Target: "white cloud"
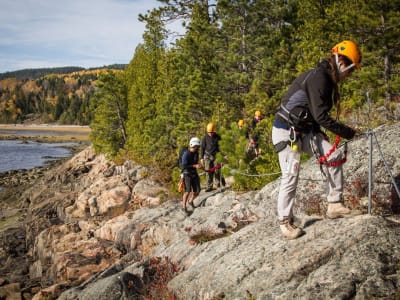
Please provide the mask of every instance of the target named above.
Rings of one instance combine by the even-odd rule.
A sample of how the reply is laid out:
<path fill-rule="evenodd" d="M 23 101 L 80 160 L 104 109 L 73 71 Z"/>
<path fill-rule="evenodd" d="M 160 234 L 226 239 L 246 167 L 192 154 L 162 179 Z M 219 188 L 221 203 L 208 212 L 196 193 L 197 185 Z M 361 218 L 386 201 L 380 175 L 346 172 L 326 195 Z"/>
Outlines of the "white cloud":
<path fill-rule="evenodd" d="M 20 0 L 14 1 L 2 0 L 0 14 L 0 73 L 8 71 L 26 68 L 69 66 L 96 67 L 116 63 L 129 63 L 137 44 L 142 42 L 142 35 L 146 26 L 138 21 L 138 15 L 161 5 L 155 0 L 54 0 Z"/>

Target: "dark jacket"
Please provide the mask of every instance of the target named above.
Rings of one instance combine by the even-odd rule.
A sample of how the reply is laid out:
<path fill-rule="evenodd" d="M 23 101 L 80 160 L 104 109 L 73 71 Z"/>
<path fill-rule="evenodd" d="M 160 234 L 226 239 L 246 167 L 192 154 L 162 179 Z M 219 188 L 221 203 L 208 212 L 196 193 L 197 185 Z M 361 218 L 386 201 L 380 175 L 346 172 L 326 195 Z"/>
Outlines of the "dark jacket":
<path fill-rule="evenodd" d="M 204 137 L 202 141 L 201 148 L 201 158 L 205 158 L 204 157 L 205 154 L 215 156 L 218 151 L 219 153 L 219 142 L 221 139 L 221 137 L 216 133 L 215 133 L 211 136 L 210 137 L 207 133 Z"/>
<path fill-rule="evenodd" d="M 333 102 L 334 88 L 335 84 L 331 76 L 331 66 L 326 58 L 316 68 L 306 72 L 301 75 L 293 81 L 283 98 L 282 105 L 284 107 L 291 112 L 303 110 L 308 129 L 319 130 L 321 126 L 330 131 L 344 138 L 349 139 L 354 138 L 355 131 L 349 127 L 331 118 L 329 113 L 333 106 Z M 287 121 L 282 118 L 282 106 L 277 114 L 276 120 L 281 121 Z"/>
<path fill-rule="evenodd" d="M 197 169 L 192 166 L 199 163 L 199 156 L 197 151 L 195 152 L 191 152 L 188 150 L 183 154 L 182 159 L 182 164 L 183 172 L 186 173 L 196 173 L 197 175 Z"/>

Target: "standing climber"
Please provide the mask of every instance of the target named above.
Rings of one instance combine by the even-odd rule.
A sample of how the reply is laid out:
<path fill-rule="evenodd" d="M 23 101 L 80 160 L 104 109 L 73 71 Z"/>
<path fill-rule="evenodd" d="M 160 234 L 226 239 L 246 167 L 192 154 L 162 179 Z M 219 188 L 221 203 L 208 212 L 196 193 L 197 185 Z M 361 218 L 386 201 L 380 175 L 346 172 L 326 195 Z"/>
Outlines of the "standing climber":
<path fill-rule="evenodd" d="M 260 152 L 259 147 L 259 141 L 260 135 L 258 130 L 257 129 L 257 125 L 262 121 L 263 117 L 261 111 L 257 110 L 252 120 L 251 125 L 251 133 L 248 134 L 249 140 L 247 149 L 248 153 L 249 153 L 253 154 L 257 158 Z"/>
<path fill-rule="evenodd" d="M 242 130 L 244 127 L 245 123 L 243 119 L 240 119 L 238 122 L 238 126 L 239 130 Z"/>
<path fill-rule="evenodd" d="M 213 191 L 213 186 L 214 174 L 215 172 L 215 179 L 218 180 L 218 186 L 219 188 L 221 183 L 225 187 L 225 180 L 221 173 L 221 169 L 215 164 L 216 160 L 216 156 L 219 151 L 219 142 L 222 138 L 215 132 L 215 126 L 213 123 L 209 123 L 206 128 L 206 134 L 202 140 L 201 149 L 201 156 L 204 167 L 206 172 L 207 180 L 207 187 L 206 192 Z"/>
<path fill-rule="evenodd" d="M 246 123 L 243 119 L 240 119 L 238 122 L 238 127 L 239 133 L 247 138 L 249 137 L 249 129 Z"/>
<path fill-rule="evenodd" d="M 190 141 L 188 150 L 185 151 L 182 156 L 182 167 L 184 179 L 184 192 L 182 198 L 182 206 L 184 211 L 188 214 L 187 207 L 187 201 L 194 209 L 194 200 L 200 192 L 200 179 L 197 170 L 203 166 L 199 162 L 199 153 L 198 153 L 201 142 L 199 138 L 193 137 Z M 188 200 L 190 195 L 190 200 Z"/>
<path fill-rule="evenodd" d="M 261 122 L 261 121 L 263 118 L 261 111 L 257 110 L 256 112 L 255 110 L 255 114 L 252 120 L 251 126 L 252 124 L 252 129 L 254 130 L 259 122 Z"/>
<path fill-rule="evenodd" d="M 329 113 L 335 103 L 339 110 L 339 102 L 338 83 L 350 75 L 354 70 L 359 69 L 361 61 L 361 54 L 358 47 L 354 42 L 347 40 L 334 46 L 329 57 L 323 60 L 314 68 L 302 74 L 293 81 L 283 99 L 282 104 L 276 115 L 272 131 L 272 140 L 276 151 L 279 155 L 279 161 L 282 172 L 278 201 L 278 217 L 282 234 L 288 239 L 294 239 L 304 234 L 303 230 L 293 225 L 293 208 L 298 178 L 299 162 L 294 163 L 294 168 L 289 171 L 288 166 L 292 163 L 288 158 L 298 151 L 303 151 L 311 155 L 315 154 L 319 157 L 327 156 L 328 151 L 332 154 L 326 164 L 329 190 L 327 195 L 328 207 L 326 214 L 328 218 L 336 218 L 351 214 L 350 210 L 343 205 L 343 169 L 339 161 L 343 161 L 344 151 L 337 149 L 332 153 L 332 146 L 329 142 L 325 134 L 321 131 L 321 127 L 332 132 L 338 136 L 350 140 L 356 135 L 355 130 L 330 117 Z"/>

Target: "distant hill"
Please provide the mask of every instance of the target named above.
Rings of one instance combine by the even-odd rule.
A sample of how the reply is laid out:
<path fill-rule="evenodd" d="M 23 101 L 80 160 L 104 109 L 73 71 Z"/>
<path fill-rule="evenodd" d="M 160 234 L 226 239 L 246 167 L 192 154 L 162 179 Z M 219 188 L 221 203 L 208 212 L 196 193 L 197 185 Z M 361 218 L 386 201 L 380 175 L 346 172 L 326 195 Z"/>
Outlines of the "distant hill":
<path fill-rule="evenodd" d="M 86 69 L 82 67 L 70 66 L 65 67 L 49 68 L 25 69 L 10 72 L 0 73 L 0 80 L 11 78 L 15 78 L 19 80 L 36 79 L 44 76 L 50 74 L 69 74 L 75 72 L 86 70 L 105 69 L 105 68 L 116 69 L 125 69 L 127 65 L 125 64 L 114 64 L 111 65 Z"/>
<path fill-rule="evenodd" d="M 26 124 L 33 123 L 53 123 L 73 125 L 89 125 L 93 115 L 92 111 L 95 104 L 91 105 L 92 101 L 91 99 L 96 90 L 96 82 L 100 74 L 111 70 L 114 72 L 122 72 L 126 65 L 112 65 L 96 68 L 85 69 L 78 67 L 71 67 L 44 69 L 36 69 L 15 71 L 6 73 L 6 76 L 0 77 L 0 123 L 11 124 L 22 123 Z"/>

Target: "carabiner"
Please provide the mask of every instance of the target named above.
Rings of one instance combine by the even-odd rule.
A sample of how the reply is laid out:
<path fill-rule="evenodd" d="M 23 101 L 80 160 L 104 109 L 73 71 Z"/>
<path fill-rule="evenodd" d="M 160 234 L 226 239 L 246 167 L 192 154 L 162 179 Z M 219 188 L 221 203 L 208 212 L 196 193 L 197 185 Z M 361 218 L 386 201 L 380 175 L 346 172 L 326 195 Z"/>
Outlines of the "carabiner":
<path fill-rule="evenodd" d="M 296 142 L 296 140 L 297 138 L 295 129 L 292 125 L 289 130 L 289 141 L 292 143 Z"/>
<path fill-rule="evenodd" d="M 297 139 L 295 128 L 292 125 L 289 130 L 289 136 L 290 146 L 293 151 L 297 151 L 297 145 L 295 145 L 295 143 Z"/>

